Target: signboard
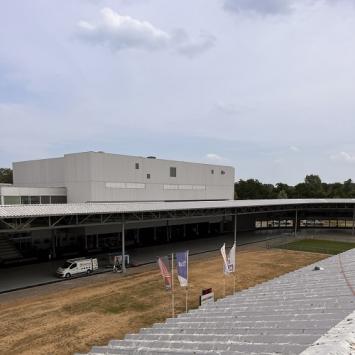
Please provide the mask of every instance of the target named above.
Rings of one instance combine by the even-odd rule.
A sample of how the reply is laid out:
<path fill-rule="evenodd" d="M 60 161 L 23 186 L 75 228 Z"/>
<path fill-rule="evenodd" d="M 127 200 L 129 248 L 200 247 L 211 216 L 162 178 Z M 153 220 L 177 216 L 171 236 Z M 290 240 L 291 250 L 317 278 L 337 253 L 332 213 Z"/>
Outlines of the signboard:
<path fill-rule="evenodd" d="M 206 289 L 202 290 L 202 293 L 200 297 L 200 306 L 206 304 L 215 302 L 214 301 L 214 293 L 212 292 L 212 288 L 208 288 L 210 289 Z"/>

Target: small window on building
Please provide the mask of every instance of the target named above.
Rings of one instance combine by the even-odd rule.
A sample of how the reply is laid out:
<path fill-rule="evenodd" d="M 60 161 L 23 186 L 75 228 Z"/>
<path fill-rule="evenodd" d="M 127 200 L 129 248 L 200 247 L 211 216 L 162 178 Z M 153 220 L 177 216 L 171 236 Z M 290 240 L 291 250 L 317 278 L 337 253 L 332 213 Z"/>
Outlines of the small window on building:
<path fill-rule="evenodd" d="M 50 204 L 50 196 L 41 196 L 41 204 Z"/>
<path fill-rule="evenodd" d="M 214 169 L 212 169 L 211 172 L 212 176 L 214 173 Z"/>
<path fill-rule="evenodd" d="M 28 196 L 21 196 L 21 204 L 30 204 L 30 197 Z"/>
<path fill-rule="evenodd" d="M 221 175 L 225 175 L 225 171 L 223 170 L 221 170 Z"/>
<path fill-rule="evenodd" d="M 177 176 L 176 173 L 176 167 L 170 167 L 170 177 L 176 177 Z"/>
<path fill-rule="evenodd" d="M 135 163 L 135 169 L 139 169 L 139 163 Z"/>
<path fill-rule="evenodd" d="M 147 174 L 147 179 L 150 179 L 151 175 L 150 177 L 150 173 Z"/>
<path fill-rule="evenodd" d="M 4 196 L 4 204 L 7 205 L 16 204 L 20 204 L 21 202 L 20 196 Z"/>
<path fill-rule="evenodd" d="M 30 198 L 31 204 L 40 204 L 40 196 L 31 196 Z"/>
<path fill-rule="evenodd" d="M 54 204 L 58 204 L 67 203 L 67 197 L 65 196 L 51 196 L 51 203 Z"/>

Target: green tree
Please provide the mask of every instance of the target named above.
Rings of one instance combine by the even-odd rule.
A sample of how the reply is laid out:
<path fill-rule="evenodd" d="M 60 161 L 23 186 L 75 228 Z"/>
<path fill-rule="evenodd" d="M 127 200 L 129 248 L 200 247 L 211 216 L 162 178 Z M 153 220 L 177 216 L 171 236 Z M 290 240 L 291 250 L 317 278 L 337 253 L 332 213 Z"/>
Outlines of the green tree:
<path fill-rule="evenodd" d="M 355 198 L 355 183 L 350 179 L 343 182 L 329 183 L 322 182 L 320 176 L 311 174 L 306 176 L 303 182 L 294 186 L 290 186 L 284 183 L 279 182 L 275 186 L 271 184 L 264 184 L 258 180 L 255 179 L 241 180 L 235 184 L 235 199 L 258 199 L 289 198 Z"/>
<path fill-rule="evenodd" d="M 12 184 L 13 182 L 13 174 L 12 169 L 8 168 L 0 168 L 0 183 L 8 183 Z"/>
<path fill-rule="evenodd" d="M 343 186 L 343 190 L 345 198 L 346 197 L 351 198 L 355 197 L 355 184 L 351 181 L 353 180 L 349 179 L 345 181 L 344 180 Z"/>
<path fill-rule="evenodd" d="M 290 186 L 284 183 L 280 183 L 280 182 L 275 185 L 275 193 L 277 194 L 278 198 L 292 198 L 294 194 L 294 187 L 292 186 Z"/>
<path fill-rule="evenodd" d="M 277 196 L 278 199 L 287 199 L 288 197 L 288 196 L 285 190 L 281 190 L 281 192 L 280 190 Z"/>
<path fill-rule="evenodd" d="M 241 180 L 235 184 L 235 195 L 239 199 L 265 199 L 276 198 L 277 196 L 274 191 L 274 186 L 271 184 L 263 184 L 256 179 L 249 179 L 247 180 Z"/>
<path fill-rule="evenodd" d="M 296 197 L 301 198 L 322 198 L 326 197 L 326 196 L 322 182 L 319 176 L 317 175 L 307 175 L 305 178 L 304 183 L 297 184 L 295 187 Z"/>

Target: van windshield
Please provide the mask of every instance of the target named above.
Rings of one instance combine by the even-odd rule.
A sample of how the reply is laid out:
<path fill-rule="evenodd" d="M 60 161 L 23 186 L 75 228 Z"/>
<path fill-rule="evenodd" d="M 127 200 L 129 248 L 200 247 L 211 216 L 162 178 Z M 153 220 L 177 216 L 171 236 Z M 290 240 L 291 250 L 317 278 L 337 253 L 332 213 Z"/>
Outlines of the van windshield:
<path fill-rule="evenodd" d="M 62 266 L 63 269 L 69 268 L 71 264 L 71 263 L 66 261 Z"/>

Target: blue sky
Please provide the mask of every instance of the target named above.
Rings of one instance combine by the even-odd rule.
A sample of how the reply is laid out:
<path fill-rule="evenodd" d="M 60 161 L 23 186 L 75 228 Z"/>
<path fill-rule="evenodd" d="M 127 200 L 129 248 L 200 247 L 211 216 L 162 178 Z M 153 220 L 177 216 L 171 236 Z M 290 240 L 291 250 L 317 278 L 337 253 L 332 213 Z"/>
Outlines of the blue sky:
<path fill-rule="evenodd" d="M 297 183 L 310 173 L 318 174 L 326 181 L 342 181 L 355 177 L 355 98 L 355 40 L 355 0 L 171 0 L 78 0 L 74 1 L 52 0 L 3 0 L 0 6 L 0 120 L 1 128 L 0 151 L 0 166 L 9 166 L 15 161 L 56 156 L 71 152 L 94 150 L 136 155 L 228 164 L 236 167 L 236 178 L 257 178 L 265 182 Z"/>

